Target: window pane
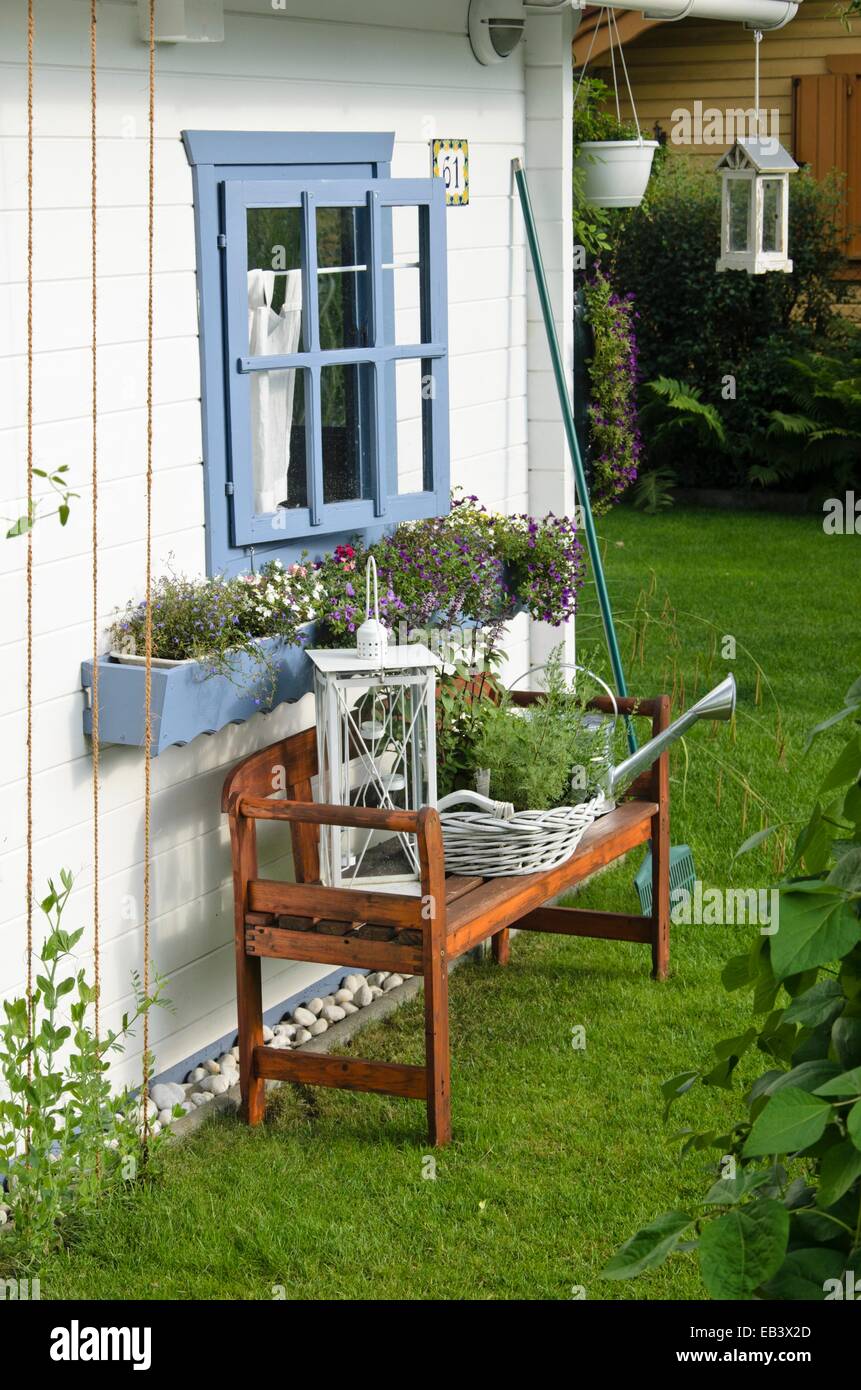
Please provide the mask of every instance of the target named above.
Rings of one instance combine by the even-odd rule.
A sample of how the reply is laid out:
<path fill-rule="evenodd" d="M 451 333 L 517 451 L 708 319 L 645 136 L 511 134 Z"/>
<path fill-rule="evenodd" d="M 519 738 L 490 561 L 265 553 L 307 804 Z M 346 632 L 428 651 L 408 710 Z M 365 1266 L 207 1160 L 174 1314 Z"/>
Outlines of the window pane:
<path fill-rule="evenodd" d="M 753 182 L 747 179 L 730 179 L 728 183 L 729 211 L 729 251 L 744 251 L 750 248 L 750 211 Z"/>
<path fill-rule="evenodd" d="M 251 208 L 247 209 L 249 339 L 248 349 L 251 356 L 281 355 L 304 350 L 302 324 L 301 237 L 301 209 L 291 208 Z"/>
<path fill-rule="evenodd" d="M 767 252 L 780 252 L 782 248 L 782 181 L 775 179 L 763 180 L 763 234 L 762 251 Z"/>
<path fill-rule="evenodd" d="M 367 251 L 368 246 L 367 209 L 363 207 L 318 207 L 316 215 L 318 273 L 318 294 L 321 348 L 325 350 L 369 346 L 369 333 Z"/>
<path fill-rule="evenodd" d="M 365 498 L 370 495 L 369 474 L 369 452 L 372 416 L 372 381 L 368 364 L 349 364 L 324 367 L 321 373 L 323 477 L 324 502 L 329 503 Z"/>
<path fill-rule="evenodd" d="M 426 269 L 422 263 L 420 245 L 420 209 L 414 206 L 392 208 L 393 261 L 385 276 L 394 306 L 394 320 L 395 342 L 399 344 L 416 344 L 427 340 L 427 325 L 423 322 L 422 305 L 422 291 Z"/>
<path fill-rule="evenodd" d="M 395 363 L 397 489 L 398 494 L 420 492 L 431 486 L 428 477 L 430 471 L 426 427 L 426 397 L 432 385 L 429 365 L 418 359 L 401 359 Z"/>
<path fill-rule="evenodd" d="M 250 397 L 254 494 L 254 511 L 258 516 L 273 513 L 280 507 L 307 507 L 307 482 L 305 414 L 306 373 L 300 369 L 253 372 L 250 376 Z"/>

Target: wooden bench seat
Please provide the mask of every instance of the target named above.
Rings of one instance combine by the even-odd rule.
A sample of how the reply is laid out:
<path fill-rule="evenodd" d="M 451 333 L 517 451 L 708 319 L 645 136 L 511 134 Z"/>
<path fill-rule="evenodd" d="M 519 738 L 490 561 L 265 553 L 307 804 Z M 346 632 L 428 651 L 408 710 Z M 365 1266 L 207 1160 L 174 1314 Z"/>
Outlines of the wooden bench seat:
<path fill-rule="evenodd" d="M 449 1079 L 448 969 L 450 962 L 490 938 L 495 961 L 502 965 L 509 960 L 509 928 L 630 941 L 650 945 L 654 978 L 665 979 L 669 961 L 669 794 L 667 753 L 629 790 L 629 798 L 589 827 L 574 854 L 562 866 L 526 875 L 497 878 L 446 876 L 440 818 L 432 807 L 415 812 L 318 805 L 311 800 L 311 780 L 316 772 L 316 737 L 311 729 L 256 752 L 233 769 L 224 784 L 223 807 L 229 817 L 233 862 L 240 1069 L 243 1113 L 251 1125 L 264 1118 L 266 1078 L 387 1093 L 426 1101 L 431 1142 L 444 1145 L 451 1137 Z M 366 970 L 385 970 L 424 976 L 426 1065 L 419 1067 L 267 1048 L 263 1043 L 260 959 L 265 956 Z M 320 883 L 318 836 L 321 823 L 415 834 L 421 868 L 421 896 L 359 888 L 328 888 Z M 647 917 L 548 905 L 596 871 L 650 840 L 653 852 L 653 916 Z M 290 824 L 296 883 L 259 878 L 257 868 L 256 821 L 275 820 Z M 668 698 L 619 701 L 621 713 L 650 717 L 653 735 L 669 724 Z M 272 800 L 273 773 L 287 797 Z M 519 702 L 530 703 L 536 695 L 524 692 Z M 596 708 L 607 710 L 607 701 L 595 700 Z"/>

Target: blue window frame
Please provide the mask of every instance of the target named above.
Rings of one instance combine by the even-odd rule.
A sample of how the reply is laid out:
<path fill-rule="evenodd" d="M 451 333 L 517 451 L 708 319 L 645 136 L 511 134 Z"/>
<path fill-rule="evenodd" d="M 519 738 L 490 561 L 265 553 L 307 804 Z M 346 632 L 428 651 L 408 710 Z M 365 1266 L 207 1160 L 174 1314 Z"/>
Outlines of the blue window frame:
<path fill-rule="evenodd" d="M 371 537 L 397 521 L 445 513 L 449 506 L 445 206 L 442 179 L 390 179 L 391 135 L 185 132 L 183 138 L 194 173 L 206 487 L 207 561 L 210 572 L 235 572 L 276 555 L 288 561 L 305 548 L 317 553 L 360 530 Z"/>

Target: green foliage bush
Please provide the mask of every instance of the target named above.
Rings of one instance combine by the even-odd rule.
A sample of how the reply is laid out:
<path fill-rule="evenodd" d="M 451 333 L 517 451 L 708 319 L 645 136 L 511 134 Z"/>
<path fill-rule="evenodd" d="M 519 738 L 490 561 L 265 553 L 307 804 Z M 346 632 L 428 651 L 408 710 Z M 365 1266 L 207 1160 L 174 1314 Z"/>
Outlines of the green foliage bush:
<path fill-rule="evenodd" d="M 705 1066 L 670 1078 L 662 1088 L 667 1111 L 698 1084 L 732 1089 L 743 1073 L 743 1102 L 737 1121 L 725 1132 L 682 1130 L 683 1152 L 720 1154 L 698 1209 L 666 1213 L 634 1235 L 612 1258 L 603 1274 L 610 1279 L 631 1279 L 663 1262 L 674 1250 L 695 1250 L 704 1287 L 713 1298 L 794 1300 L 842 1298 L 851 1273 L 854 1288 L 861 1270 L 861 678 L 846 694 L 842 709 L 814 729 L 811 739 L 828 730 L 850 727 L 837 758 L 819 786 L 811 817 L 799 830 L 787 875 L 780 885 L 779 916 L 769 935 L 758 935 L 749 951 L 728 961 L 721 976 L 727 991 L 751 990 L 752 1023 L 741 1035 L 720 1041 Z M 747 840 L 738 853 L 755 848 L 779 827 L 765 827 Z M 758 1053 L 762 1065 L 750 1068 Z"/>
<path fill-rule="evenodd" d="M 644 206 L 618 221 L 612 277 L 618 292 L 636 295 L 641 375 L 646 384 L 662 377 L 699 392 L 698 399 L 718 413 L 724 435 L 676 428 L 670 435 L 660 427 L 673 417 L 652 412 L 644 425 L 646 466 L 675 468 L 681 486 L 742 487 L 767 478 L 751 476 L 751 469 L 768 461 L 773 410 L 791 411 L 794 385 L 786 359 L 852 338 L 835 311 L 835 277 L 843 262 L 844 237 L 837 223 L 843 188 L 834 178 L 818 183 L 806 170 L 793 177 L 790 187 L 790 246 L 795 268 L 791 276 L 777 273 L 754 277 L 740 272 L 715 272 L 720 240 L 720 179 L 715 172 L 698 168 L 685 156 L 669 155 L 654 174 Z M 735 378 L 735 399 L 726 399 L 728 377 Z M 822 478 L 830 478 L 828 459 L 817 462 Z"/>

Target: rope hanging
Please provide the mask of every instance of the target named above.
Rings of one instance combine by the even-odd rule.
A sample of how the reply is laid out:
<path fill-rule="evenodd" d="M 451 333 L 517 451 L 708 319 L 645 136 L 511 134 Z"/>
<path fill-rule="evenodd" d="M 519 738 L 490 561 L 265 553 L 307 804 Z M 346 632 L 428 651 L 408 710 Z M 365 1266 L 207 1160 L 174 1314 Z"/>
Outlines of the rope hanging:
<path fill-rule="evenodd" d="M 34 98 L 34 0 L 28 0 L 27 27 L 27 384 L 26 393 L 27 548 L 26 557 L 26 937 L 28 1040 L 32 1045 L 33 1036 L 33 688 L 33 371 L 33 199 L 34 149 L 33 126 Z M 28 1080 L 33 1080 L 32 1046 L 28 1049 L 27 1068 Z"/>
<path fill-rule="evenodd" d="M 150 952 L 150 883 L 151 815 L 152 700 L 152 538 L 153 448 L 154 266 L 155 154 L 155 0 L 149 0 L 149 99 L 148 122 L 149 151 L 148 186 L 147 352 L 146 440 L 146 599 L 145 622 L 145 729 L 144 752 L 145 782 L 144 805 L 144 895 L 143 988 L 146 996 L 149 992 Z M 149 1132 L 148 1108 L 149 1060 L 149 1011 L 143 1017 L 143 1140 L 146 1148 Z"/>
<path fill-rule="evenodd" d="M 99 673 L 99 638 L 98 615 L 99 586 L 98 551 L 99 534 L 98 491 L 98 389 L 97 376 L 98 354 L 97 336 L 98 318 L 97 271 L 97 0 L 91 0 L 90 13 L 90 145 L 91 167 L 91 441 L 92 523 L 92 761 L 93 861 L 94 998 L 94 1023 L 96 1039 L 100 1034 L 101 964 L 100 959 L 100 847 L 99 824 L 100 798 Z"/>

